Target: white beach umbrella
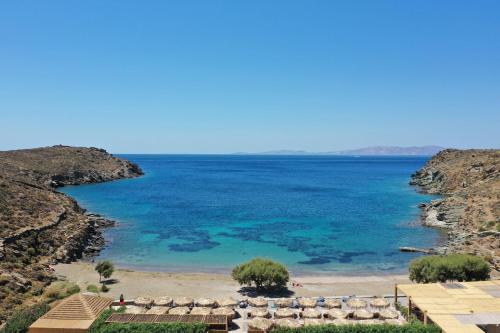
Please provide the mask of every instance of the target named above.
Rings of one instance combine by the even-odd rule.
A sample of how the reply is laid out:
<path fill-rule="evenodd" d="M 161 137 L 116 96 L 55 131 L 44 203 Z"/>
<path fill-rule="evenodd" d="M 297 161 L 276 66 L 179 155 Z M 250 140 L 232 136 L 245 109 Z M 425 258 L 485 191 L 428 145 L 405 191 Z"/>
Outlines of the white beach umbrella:
<path fill-rule="evenodd" d="M 248 326 L 255 329 L 268 332 L 274 325 L 273 321 L 269 319 L 260 317 L 255 317 L 248 322 Z"/>
<path fill-rule="evenodd" d="M 288 318 L 284 318 L 280 319 L 276 319 L 275 321 L 275 325 L 279 327 L 292 328 L 299 328 L 303 325 L 297 320 Z"/>
<path fill-rule="evenodd" d="M 249 312 L 251 317 L 260 317 L 269 318 L 270 316 L 270 314 L 267 308 L 259 307 L 255 307 L 257 308 L 251 308 Z"/>
<path fill-rule="evenodd" d="M 257 297 L 255 298 L 249 298 L 248 301 L 249 304 L 254 307 L 267 307 L 268 305 L 268 300 L 263 297 Z"/>
<path fill-rule="evenodd" d="M 274 317 L 278 319 L 281 318 L 295 318 L 296 316 L 296 314 L 292 309 L 288 308 L 280 308 L 276 310 L 274 314 Z"/>

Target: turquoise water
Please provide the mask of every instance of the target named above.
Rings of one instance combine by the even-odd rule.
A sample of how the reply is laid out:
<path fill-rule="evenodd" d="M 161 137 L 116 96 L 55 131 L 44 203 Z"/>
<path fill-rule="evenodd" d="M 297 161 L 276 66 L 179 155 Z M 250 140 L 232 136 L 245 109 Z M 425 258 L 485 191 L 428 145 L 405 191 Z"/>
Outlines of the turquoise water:
<path fill-rule="evenodd" d="M 106 231 L 105 237 L 110 242 L 99 257 L 113 260 L 118 266 L 148 270 L 175 271 L 228 271 L 235 265 L 256 256 L 264 256 L 283 262 L 296 274 L 321 273 L 395 273 L 405 271 L 409 261 L 419 255 L 398 252 L 398 246 L 430 247 L 437 244 L 441 238 L 438 231 L 420 226 L 418 204 L 432 198 L 418 193 L 408 183 L 410 175 L 426 162 L 426 157 L 369 157 L 198 155 L 122 155 L 141 166 L 147 175 L 142 177 L 98 184 L 65 187 L 60 190 L 75 198 L 83 207 L 119 221 L 119 226 Z"/>

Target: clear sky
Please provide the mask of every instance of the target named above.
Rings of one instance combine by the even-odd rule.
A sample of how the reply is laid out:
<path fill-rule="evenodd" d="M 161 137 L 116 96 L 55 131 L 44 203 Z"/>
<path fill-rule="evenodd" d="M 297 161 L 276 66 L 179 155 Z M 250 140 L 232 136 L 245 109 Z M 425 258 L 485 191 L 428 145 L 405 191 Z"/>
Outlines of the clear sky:
<path fill-rule="evenodd" d="M 102 147 L 116 153 L 196 153 L 255 152 L 280 149 L 327 151 L 377 145 L 428 145 L 500 148 L 500 1 L 461 1 L 457 0 L 389 1 L 305 1 L 278 0 L 226 1 L 88 1 L 19 1 L 0 2 L 0 150 L 59 144 Z"/>

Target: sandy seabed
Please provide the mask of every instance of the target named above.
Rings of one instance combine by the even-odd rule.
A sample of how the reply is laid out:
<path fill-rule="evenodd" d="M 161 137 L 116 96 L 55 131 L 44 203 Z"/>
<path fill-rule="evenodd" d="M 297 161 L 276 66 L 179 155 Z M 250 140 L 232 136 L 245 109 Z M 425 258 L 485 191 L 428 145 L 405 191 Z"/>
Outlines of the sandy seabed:
<path fill-rule="evenodd" d="M 111 290 L 105 294 L 116 299 L 122 293 L 126 299 L 132 299 L 141 296 L 186 296 L 194 298 L 203 297 L 217 298 L 230 296 L 236 298 L 241 298 L 240 287 L 228 274 L 206 273 L 181 273 L 151 272 L 116 269 L 112 277 L 114 283 L 108 285 Z M 316 296 L 381 295 L 392 295 L 395 283 L 410 283 L 407 275 L 342 276 L 334 275 L 330 276 L 291 276 L 291 281 L 300 283 L 302 287 L 294 287 L 289 283 L 288 288 L 293 293 L 292 297 L 309 296 Z M 91 263 L 83 262 L 77 262 L 69 264 L 59 264 L 55 266 L 56 275 L 60 278 L 77 283 L 84 292 L 89 284 L 98 285 L 98 275 Z"/>

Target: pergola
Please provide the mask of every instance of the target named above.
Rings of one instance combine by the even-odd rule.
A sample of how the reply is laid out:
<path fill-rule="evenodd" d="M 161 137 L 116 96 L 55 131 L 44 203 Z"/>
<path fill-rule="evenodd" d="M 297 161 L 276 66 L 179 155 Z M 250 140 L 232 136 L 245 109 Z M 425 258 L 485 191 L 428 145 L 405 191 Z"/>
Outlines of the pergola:
<path fill-rule="evenodd" d="M 103 311 L 111 305 L 112 299 L 82 294 L 75 294 L 64 300 L 32 324 L 29 329 L 29 333 L 77 333 L 88 332 L 90 327 Z"/>
<path fill-rule="evenodd" d="M 430 320 L 439 327 L 446 333 L 484 333 L 484 331 L 477 326 L 479 325 L 489 333 L 496 333 L 500 332 L 500 280 L 486 281 L 451 283 L 415 284 L 403 284 L 395 286 L 395 300 L 397 303 L 398 291 L 404 293 L 408 299 L 408 313 L 412 312 L 416 307 L 422 312 L 424 324 Z"/>

